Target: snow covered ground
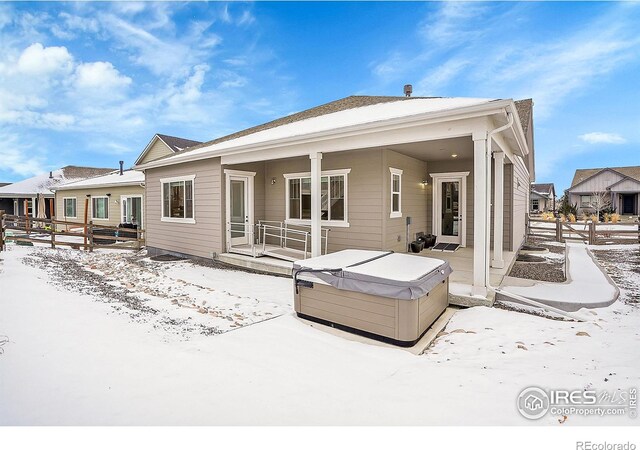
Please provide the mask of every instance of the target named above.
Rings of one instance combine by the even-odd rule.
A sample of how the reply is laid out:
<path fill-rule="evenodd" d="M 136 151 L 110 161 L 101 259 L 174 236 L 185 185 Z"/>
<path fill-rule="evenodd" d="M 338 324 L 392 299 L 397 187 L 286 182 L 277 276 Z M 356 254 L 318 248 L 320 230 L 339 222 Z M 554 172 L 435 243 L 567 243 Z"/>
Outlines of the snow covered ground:
<path fill-rule="evenodd" d="M 135 425 L 140 424 L 540 424 L 638 424 L 637 420 L 621 417 L 546 416 L 538 421 L 525 420 L 516 410 L 516 397 L 526 387 L 616 390 L 640 386 L 640 308 L 629 301 L 628 292 L 640 290 L 640 280 L 632 277 L 618 302 L 607 308 L 596 310 L 590 323 L 565 322 L 494 308 L 477 307 L 459 311 L 426 354 L 417 357 L 404 350 L 346 340 L 296 319 L 291 310 L 291 280 L 176 262 L 155 262 L 131 253 L 99 251 L 95 253 L 12 246 L 0 256 L 0 425 L 15 424 Z M 59 272 L 57 266 L 73 272 L 73 278 Z"/>

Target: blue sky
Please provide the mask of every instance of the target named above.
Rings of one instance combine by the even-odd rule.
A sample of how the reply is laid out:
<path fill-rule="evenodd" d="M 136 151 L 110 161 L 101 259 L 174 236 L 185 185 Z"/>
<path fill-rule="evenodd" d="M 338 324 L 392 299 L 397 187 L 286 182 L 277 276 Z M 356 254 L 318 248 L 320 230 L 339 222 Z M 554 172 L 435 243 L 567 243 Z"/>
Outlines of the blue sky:
<path fill-rule="evenodd" d="M 120 158 L 129 166 L 156 132 L 198 140 L 207 140 L 352 94 L 401 95 L 404 83 L 414 84 L 414 95 L 455 96 L 534 99 L 537 182 L 555 182 L 558 192 L 567 187 L 576 168 L 630 165 L 640 165 L 640 3 L 607 2 L 565 3 L 542 2 L 460 3 L 430 2 L 280 3 L 130 2 L 106 3 L 0 2 L 0 181 L 16 181 L 39 172 L 69 164 L 115 167 Z"/>

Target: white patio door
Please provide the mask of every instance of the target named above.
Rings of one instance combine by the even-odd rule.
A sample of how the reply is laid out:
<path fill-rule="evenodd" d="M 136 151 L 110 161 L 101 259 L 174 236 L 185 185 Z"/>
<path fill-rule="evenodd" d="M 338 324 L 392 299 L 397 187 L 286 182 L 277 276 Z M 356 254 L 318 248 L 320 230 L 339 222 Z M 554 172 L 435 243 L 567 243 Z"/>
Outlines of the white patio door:
<path fill-rule="evenodd" d="M 248 244 L 252 243 L 253 235 L 253 186 L 255 173 L 226 170 L 226 189 L 227 233 L 227 247 Z"/>
<path fill-rule="evenodd" d="M 143 227 L 142 204 L 142 196 L 121 196 L 121 223 L 130 223 L 138 225 L 139 229 Z"/>
<path fill-rule="evenodd" d="M 450 243 L 458 244 L 462 246 L 466 246 L 466 178 L 469 172 L 451 173 L 431 174 L 434 180 L 433 187 L 433 233 L 437 238 L 437 242 Z"/>

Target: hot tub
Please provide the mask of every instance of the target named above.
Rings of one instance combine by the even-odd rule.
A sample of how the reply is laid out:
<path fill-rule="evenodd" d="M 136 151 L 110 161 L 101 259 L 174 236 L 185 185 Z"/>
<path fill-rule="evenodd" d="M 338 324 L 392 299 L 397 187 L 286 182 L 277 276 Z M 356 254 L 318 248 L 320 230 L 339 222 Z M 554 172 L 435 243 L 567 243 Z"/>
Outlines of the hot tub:
<path fill-rule="evenodd" d="M 448 262 L 439 259 L 389 252 L 361 250 L 345 250 L 338 252 L 295 262 L 293 267 L 294 281 L 294 308 L 299 317 L 402 346 L 413 346 L 446 308 L 448 304 L 448 279 L 452 270 Z"/>

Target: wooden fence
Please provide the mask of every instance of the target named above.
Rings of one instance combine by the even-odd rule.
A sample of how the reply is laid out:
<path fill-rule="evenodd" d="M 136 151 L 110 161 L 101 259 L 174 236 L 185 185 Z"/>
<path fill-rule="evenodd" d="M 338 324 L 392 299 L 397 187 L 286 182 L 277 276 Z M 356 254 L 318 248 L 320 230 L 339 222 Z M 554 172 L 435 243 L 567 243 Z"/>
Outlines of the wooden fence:
<path fill-rule="evenodd" d="M 90 252 L 95 249 L 102 248 L 139 250 L 145 244 L 144 230 L 111 226 L 96 224 L 91 221 L 86 223 L 52 219 L 42 219 L 25 216 L 5 215 L 0 218 L 0 251 L 5 249 L 5 244 L 10 241 L 49 244 L 53 249 L 57 246 L 69 246 L 73 248 L 81 248 Z"/>
<path fill-rule="evenodd" d="M 528 236 L 545 238 L 554 240 L 558 242 L 575 241 L 585 242 L 591 245 L 604 244 L 608 242 L 632 244 L 640 243 L 640 223 L 619 223 L 571 222 L 562 222 L 558 217 L 554 220 L 546 220 L 529 218 L 528 222 L 527 231 Z"/>

